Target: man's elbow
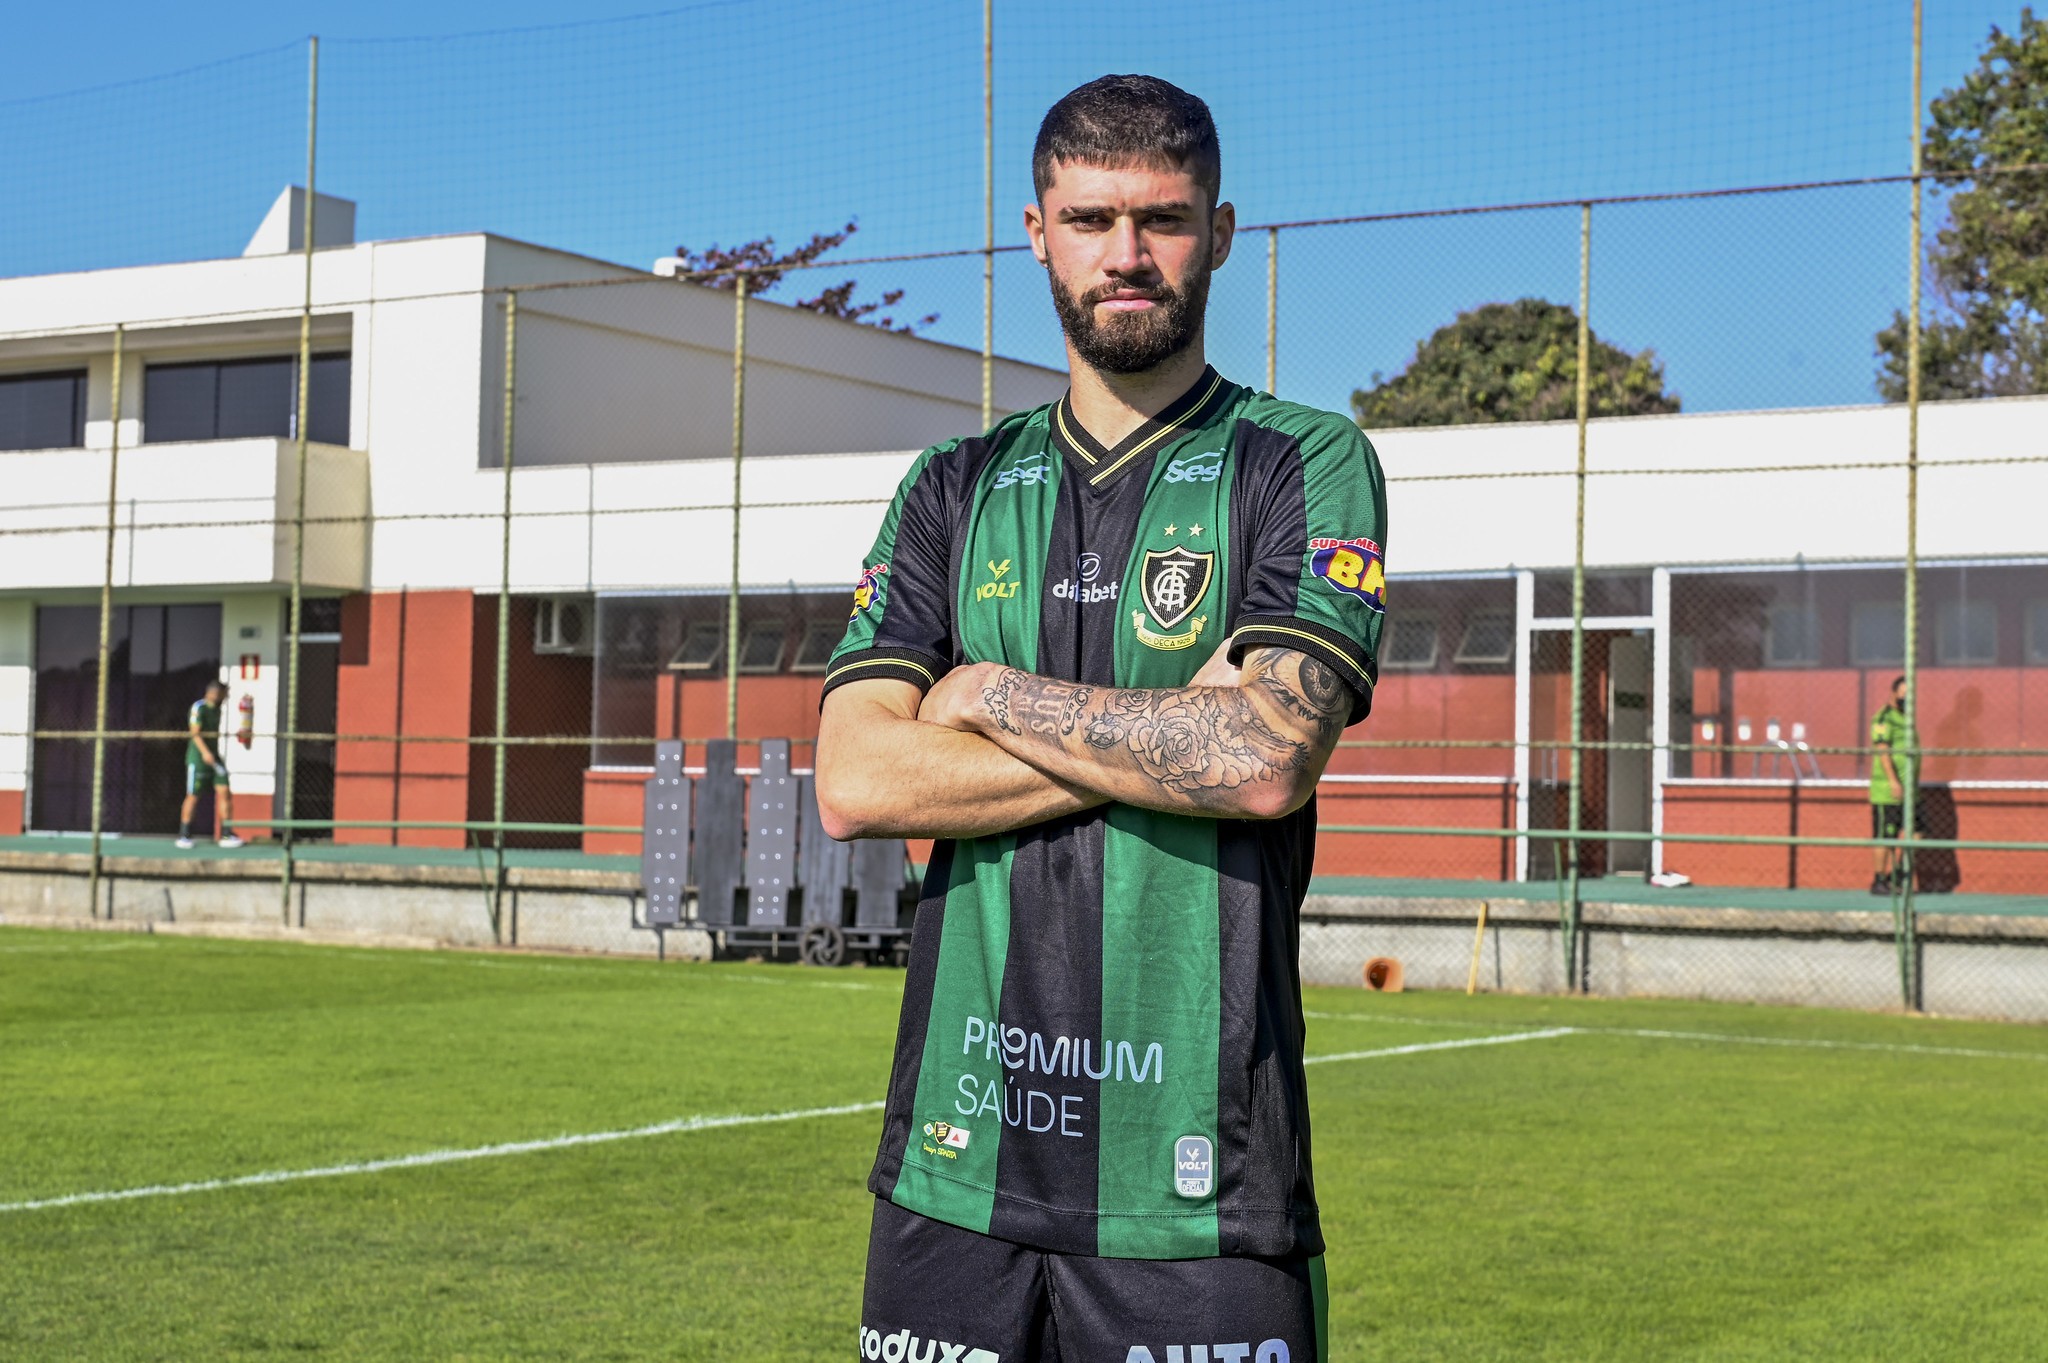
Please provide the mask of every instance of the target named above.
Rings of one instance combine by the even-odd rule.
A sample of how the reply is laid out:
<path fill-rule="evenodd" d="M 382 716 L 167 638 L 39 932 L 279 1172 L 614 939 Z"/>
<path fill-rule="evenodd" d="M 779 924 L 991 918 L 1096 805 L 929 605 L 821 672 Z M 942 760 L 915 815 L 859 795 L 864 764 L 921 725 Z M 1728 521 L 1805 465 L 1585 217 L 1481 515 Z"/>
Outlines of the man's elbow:
<path fill-rule="evenodd" d="M 869 818 L 864 802 L 857 790 L 850 789 L 845 774 L 820 760 L 814 779 L 821 826 L 828 836 L 836 840 L 845 841 L 869 835 Z"/>
<path fill-rule="evenodd" d="M 1314 793 L 1317 777 L 1305 772 L 1279 774 L 1273 779 L 1253 783 L 1241 788 L 1239 817 L 1252 820 L 1276 820 L 1293 814 L 1305 805 Z"/>

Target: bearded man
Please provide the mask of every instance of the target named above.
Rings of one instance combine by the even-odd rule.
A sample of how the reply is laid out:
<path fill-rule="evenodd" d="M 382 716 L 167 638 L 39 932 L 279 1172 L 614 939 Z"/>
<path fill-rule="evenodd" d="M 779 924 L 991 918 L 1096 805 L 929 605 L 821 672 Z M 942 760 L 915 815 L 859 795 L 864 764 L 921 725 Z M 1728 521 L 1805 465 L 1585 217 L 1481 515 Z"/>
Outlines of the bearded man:
<path fill-rule="evenodd" d="M 1211 272 L 1230 257 L 1236 211 L 1220 199 L 1220 144 L 1204 102 L 1159 79 L 1130 75 L 1099 78 L 1058 101 L 1038 131 L 1025 226 L 1065 333 L 1072 387 L 1061 400 L 922 453 L 903 480 L 866 561 L 848 630 L 827 671 L 817 761 L 820 810 L 832 835 L 937 838 L 918 913 L 879 1155 L 859 1350 L 865 1359 L 1312 1362 L 1328 1355 L 1323 1244 L 1311 1172 L 1298 967 L 1298 917 L 1313 858 L 1315 787 L 1341 731 L 1368 713 L 1384 616 L 1384 484 L 1373 449 L 1352 421 L 1228 382 L 1204 361 L 1204 316 Z"/>

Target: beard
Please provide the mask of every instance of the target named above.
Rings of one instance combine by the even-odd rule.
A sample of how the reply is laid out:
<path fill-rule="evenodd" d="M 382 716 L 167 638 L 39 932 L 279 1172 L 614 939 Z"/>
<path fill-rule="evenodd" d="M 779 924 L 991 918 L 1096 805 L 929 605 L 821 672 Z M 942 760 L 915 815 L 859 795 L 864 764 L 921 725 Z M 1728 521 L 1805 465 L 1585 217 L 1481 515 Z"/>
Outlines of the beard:
<path fill-rule="evenodd" d="M 1077 298 L 1054 269 L 1048 270 L 1054 304 L 1064 332 L 1077 355 L 1092 368 L 1103 373 L 1134 374 L 1152 370 L 1185 350 L 1202 330 L 1212 269 L 1205 263 L 1188 278 L 1185 289 L 1177 290 L 1164 282 L 1136 292 L 1159 305 L 1138 313 L 1112 313 L 1106 321 L 1098 321 L 1094 305 L 1115 293 L 1128 290 L 1130 286 L 1113 283 L 1099 285 Z"/>

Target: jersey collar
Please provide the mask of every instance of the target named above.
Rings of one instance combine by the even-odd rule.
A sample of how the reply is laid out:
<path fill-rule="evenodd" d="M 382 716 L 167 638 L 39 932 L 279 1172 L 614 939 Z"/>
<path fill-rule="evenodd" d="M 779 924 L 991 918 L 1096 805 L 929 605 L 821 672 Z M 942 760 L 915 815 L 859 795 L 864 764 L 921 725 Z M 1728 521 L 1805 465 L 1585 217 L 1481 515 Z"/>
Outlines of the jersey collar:
<path fill-rule="evenodd" d="M 1054 406 L 1050 423 L 1052 442 L 1092 487 L 1104 486 L 1135 465 L 1141 456 L 1152 453 L 1177 436 L 1200 427 L 1230 386 L 1211 365 L 1206 367 L 1194 385 L 1155 416 L 1144 422 L 1113 448 L 1107 448 L 1087 432 L 1071 411 L 1071 391 Z"/>

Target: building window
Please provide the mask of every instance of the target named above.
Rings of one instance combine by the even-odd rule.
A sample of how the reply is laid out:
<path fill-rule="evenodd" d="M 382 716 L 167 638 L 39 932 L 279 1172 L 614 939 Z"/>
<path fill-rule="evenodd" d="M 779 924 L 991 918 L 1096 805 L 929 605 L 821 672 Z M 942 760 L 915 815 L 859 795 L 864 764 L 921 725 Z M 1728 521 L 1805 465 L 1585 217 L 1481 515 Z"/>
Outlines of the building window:
<path fill-rule="evenodd" d="M 85 370 L 0 376 L 0 450 L 25 450 L 79 447 L 83 445 L 86 381 Z"/>
<path fill-rule="evenodd" d="M 2029 602 L 2026 609 L 2026 660 L 2029 665 L 2048 666 L 2048 599 Z"/>
<path fill-rule="evenodd" d="M 807 625 L 791 669 L 798 672 L 819 672 L 825 670 L 833 653 L 846 633 L 845 623 L 838 621 L 817 621 Z"/>
<path fill-rule="evenodd" d="M 743 635 L 739 664 L 739 670 L 744 673 L 772 673 L 780 669 L 787 631 L 786 626 L 779 622 L 749 624 Z"/>
<path fill-rule="evenodd" d="M 1903 609 L 1898 602 L 1865 602 L 1854 604 L 1851 617 L 1851 664 L 1860 667 L 1896 666 L 1902 664 L 1904 656 L 1904 632 Z"/>
<path fill-rule="evenodd" d="M 1438 649 L 1438 618 L 1434 612 L 1410 611 L 1388 617 L 1385 634 L 1381 642 L 1379 662 L 1384 669 L 1425 669 L 1435 665 Z"/>
<path fill-rule="evenodd" d="M 1766 618 L 1765 662 L 1768 667 L 1799 667 L 1816 665 L 1820 661 L 1818 611 L 1808 603 L 1771 605 Z"/>
<path fill-rule="evenodd" d="M 144 374 L 143 440 L 148 443 L 263 437 L 294 438 L 297 403 L 296 360 L 292 356 L 149 365 Z M 320 443 L 347 445 L 349 440 L 350 354 L 313 355 L 308 396 L 308 439 Z"/>
<path fill-rule="evenodd" d="M 1513 659 L 1515 638 L 1513 613 L 1498 611 L 1477 611 L 1468 617 L 1453 661 L 1458 664 L 1477 665 L 1509 663 Z"/>
<path fill-rule="evenodd" d="M 689 671 L 708 671 L 716 665 L 722 656 L 723 633 L 719 624 L 697 623 L 689 628 L 682 643 L 668 664 L 670 669 Z"/>
<path fill-rule="evenodd" d="M 1936 657 L 1939 664 L 1946 665 L 1994 664 L 1997 660 L 1997 615 L 1995 603 L 1987 601 L 1956 601 L 1942 604 L 1937 613 Z"/>

